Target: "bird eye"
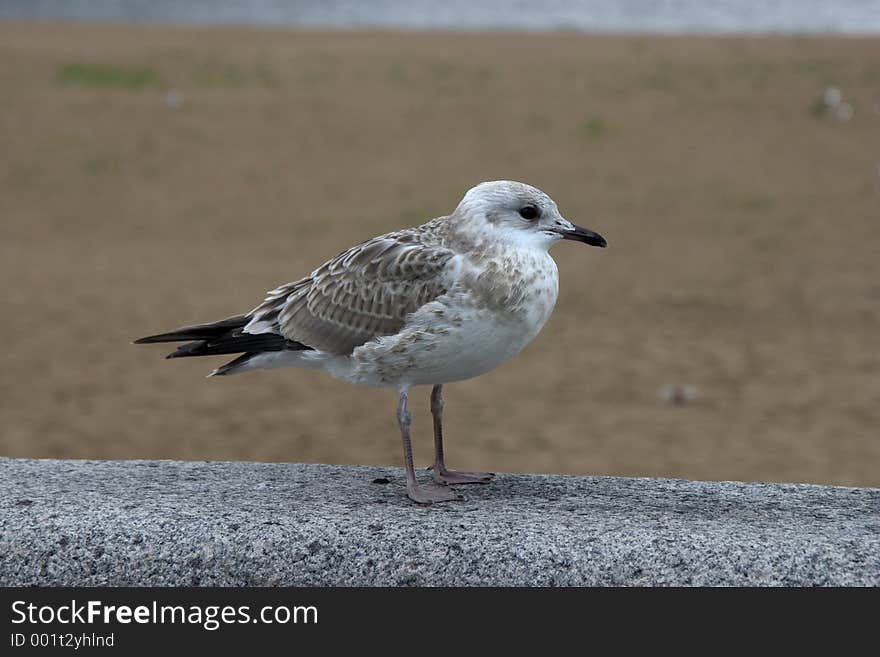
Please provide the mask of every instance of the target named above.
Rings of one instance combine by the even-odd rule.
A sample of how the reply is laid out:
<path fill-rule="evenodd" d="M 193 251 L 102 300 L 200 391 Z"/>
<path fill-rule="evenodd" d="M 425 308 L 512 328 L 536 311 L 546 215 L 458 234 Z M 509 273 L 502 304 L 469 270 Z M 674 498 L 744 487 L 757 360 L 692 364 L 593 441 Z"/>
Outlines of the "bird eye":
<path fill-rule="evenodd" d="M 527 220 L 532 220 L 537 218 L 540 216 L 540 212 L 538 208 L 532 205 L 523 206 L 519 211 L 520 216 Z"/>

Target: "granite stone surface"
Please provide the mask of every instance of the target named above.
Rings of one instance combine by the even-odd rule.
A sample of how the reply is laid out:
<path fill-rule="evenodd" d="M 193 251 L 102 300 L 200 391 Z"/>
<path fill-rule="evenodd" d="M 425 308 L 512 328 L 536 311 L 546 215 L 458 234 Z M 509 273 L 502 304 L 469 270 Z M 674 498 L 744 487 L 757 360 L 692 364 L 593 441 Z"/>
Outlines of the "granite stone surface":
<path fill-rule="evenodd" d="M 397 468 L 238 462 L 101 461 L 0 459 L 0 585 L 201 585 L 224 586 L 308 585 L 411 586 L 440 585 L 560 586 L 629 585 L 880 585 L 880 489 L 684 480 L 501 474 L 489 486 L 459 486 L 466 500 L 422 508 L 405 498 L 403 471 Z"/>

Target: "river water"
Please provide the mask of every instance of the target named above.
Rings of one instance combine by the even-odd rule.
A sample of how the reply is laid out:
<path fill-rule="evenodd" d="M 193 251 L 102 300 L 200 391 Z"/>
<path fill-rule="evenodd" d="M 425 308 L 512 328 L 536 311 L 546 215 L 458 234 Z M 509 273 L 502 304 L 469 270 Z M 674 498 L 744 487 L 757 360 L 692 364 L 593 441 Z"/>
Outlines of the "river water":
<path fill-rule="evenodd" d="M 606 32 L 721 33 L 811 33 L 880 34 L 880 0 L 544 0 L 297 0 L 0 0 L 0 19 L 148 22 L 207 25 L 216 24 L 285 25 L 322 28 L 388 28 L 442 30 L 452 29 L 567 30 Z"/>

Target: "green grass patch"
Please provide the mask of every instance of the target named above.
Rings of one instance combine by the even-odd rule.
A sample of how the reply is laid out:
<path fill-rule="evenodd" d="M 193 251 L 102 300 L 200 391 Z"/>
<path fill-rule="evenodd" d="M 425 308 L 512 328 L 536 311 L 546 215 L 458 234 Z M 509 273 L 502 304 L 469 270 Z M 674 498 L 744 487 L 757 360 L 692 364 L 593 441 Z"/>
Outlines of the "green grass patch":
<path fill-rule="evenodd" d="M 809 110 L 809 114 L 816 118 L 821 118 L 825 117 L 828 113 L 828 107 L 825 102 L 823 97 L 819 97 L 810 105 Z"/>
<path fill-rule="evenodd" d="M 156 85 L 161 80 L 157 71 L 151 67 L 146 66 L 128 67 L 104 63 L 80 63 L 67 63 L 58 69 L 56 75 L 56 82 L 63 85 L 90 88 L 103 88 L 133 90 L 137 90 Z"/>
<path fill-rule="evenodd" d="M 89 158 L 83 162 L 83 169 L 87 174 L 95 176 L 110 172 L 114 167 L 113 161 L 107 158 L 99 157 Z"/>
<path fill-rule="evenodd" d="M 579 138 L 589 140 L 597 140 L 607 133 L 607 127 L 602 117 L 597 116 L 593 116 L 583 120 L 578 126 L 577 131 Z"/>

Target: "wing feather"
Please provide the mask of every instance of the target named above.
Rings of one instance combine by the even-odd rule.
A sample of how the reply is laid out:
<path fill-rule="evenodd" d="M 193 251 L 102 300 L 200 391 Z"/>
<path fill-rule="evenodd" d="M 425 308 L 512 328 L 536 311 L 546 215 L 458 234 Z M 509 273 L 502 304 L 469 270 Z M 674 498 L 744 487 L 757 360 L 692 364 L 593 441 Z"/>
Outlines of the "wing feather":
<path fill-rule="evenodd" d="M 379 336 L 396 333 L 403 325 L 407 316 L 423 305 L 447 292 L 450 284 L 447 272 L 455 253 L 416 229 L 391 233 L 369 240 L 342 253 L 315 270 L 310 276 L 272 290 L 264 302 L 251 313 L 252 318 L 245 331 L 256 333 L 271 331 L 315 349 L 336 354 L 349 354 L 357 347 Z"/>

